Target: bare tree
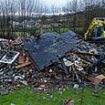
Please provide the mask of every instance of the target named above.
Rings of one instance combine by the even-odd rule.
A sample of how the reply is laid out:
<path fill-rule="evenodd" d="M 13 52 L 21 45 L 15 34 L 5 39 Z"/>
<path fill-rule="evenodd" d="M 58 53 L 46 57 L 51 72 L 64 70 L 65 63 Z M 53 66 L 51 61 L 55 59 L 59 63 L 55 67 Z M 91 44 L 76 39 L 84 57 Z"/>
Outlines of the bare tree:
<path fill-rule="evenodd" d="M 68 2 L 67 2 L 65 10 L 69 13 L 71 14 L 72 12 L 72 26 L 75 33 L 76 30 L 76 21 L 77 17 L 76 13 L 78 12 L 78 0 L 72 0 Z"/>
<path fill-rule="evenodd" d="M 12 35 L 14 30 L 15 30 L 13 26 L 14 17 L 16 19 L 15 17 L 18 16 L 19 18 L 19 22 L 22 22 L 23 20 L 23 26 L 22 30 L 24 33 L 24 35 L 27 29 L 26 28 L 26 22 L 28 22 L 24 20 L 31 19 L 32 19 L 32 16 L 37 16 L 41 17 L 43 12 L 44 12 L 44 14 L 46 13 L 48 9 L 47 8 L 47 7 L 43 5 L 40 1 L 41 0 L 0 0 L 0 21 L 1 19 L 0 24 L 1 27 L 0 30 L 3 31 L 3 34 L 9 34 L 9 32 L 12 32 Z M 11 25 L 10 23 L 11 21 Z"/>

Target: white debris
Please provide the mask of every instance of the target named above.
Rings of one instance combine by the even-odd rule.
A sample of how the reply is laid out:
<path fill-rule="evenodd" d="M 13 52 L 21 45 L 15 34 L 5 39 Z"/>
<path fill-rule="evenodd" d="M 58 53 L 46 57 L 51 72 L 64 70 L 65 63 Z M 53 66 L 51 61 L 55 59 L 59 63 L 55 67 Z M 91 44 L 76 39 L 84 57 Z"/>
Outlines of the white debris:
<path fill-rule="evenodd" d="M 9 105 L 17 105 L 13 103 L 12 103 Z"/>
<path fill-rule="evenodd" d="M 49 72 L 52 73 L 52 69 L 50 69 Z"/>
<path fill-rule="evenodd" d="M 75 65 L 77 69 L 77 70 L 82 71 L 83 69 L 83 67 L 79 65 L 81 63 L 79 61 L 75 61 Z"/>
<path fill-rule="evenodd" d="M 73 89 L 78 89 L 79 87 L 79 85 L 78 84 L 74 84 Z"/>
<path fill-rule="evenodd" d="M 16 80 L 21 79 L 22 81 L 23 77 L 21 76 L 15 76 L 14 79 Z"/>
<path fill-rule="evenodd" d="M 21 83 L 25 85 L 28 85 L 27 81 L 24 81 L 20 80 Z"/>
<path fill-rule="evenodd" d="M 63 59 L 65 66 L 69 67 L 73 65 L 75 63 L 73 63 L 65 58 L 63 58 Z"/>
<path fill-rule="evenodd" d="M 98 51 L 94 48 L 93 48 L 89 50 L 89 53 L 94 54 L 98 54 Z"/>

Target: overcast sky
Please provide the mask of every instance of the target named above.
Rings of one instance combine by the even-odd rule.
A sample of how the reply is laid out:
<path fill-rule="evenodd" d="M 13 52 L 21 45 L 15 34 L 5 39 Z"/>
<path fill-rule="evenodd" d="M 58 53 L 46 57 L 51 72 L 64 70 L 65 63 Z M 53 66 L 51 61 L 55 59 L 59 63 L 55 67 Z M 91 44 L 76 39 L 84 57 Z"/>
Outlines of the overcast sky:
<path fill-rule="evenodd" d="M 53 5 L 57 7 L 61 7 L 65 6 L 65 4 L 69 1 L 71 0 L 43 0 L 43 3 L 47 5 L 49 7 L 51 7 Z"/>

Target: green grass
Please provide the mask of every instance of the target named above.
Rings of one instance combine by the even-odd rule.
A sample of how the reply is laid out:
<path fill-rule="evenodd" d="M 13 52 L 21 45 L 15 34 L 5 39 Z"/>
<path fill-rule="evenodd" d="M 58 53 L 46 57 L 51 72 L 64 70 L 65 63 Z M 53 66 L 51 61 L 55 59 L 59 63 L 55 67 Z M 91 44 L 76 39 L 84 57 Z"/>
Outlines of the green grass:
<path fill-rule="evenodd" d="M 21 89 L 10 93 L 9 95 L 5 96 L 0 96 L 0 105 L 10 105 L 10 103 L 13 103 L 17 105 L 29 105 L 27 104 L 32 105 L 62 105 L 62 101 L 66 99 L 74 99 L 76 104 L 77 105 L 81 105 L 80 102 L 81 104 L 81 92 L 80 90 L 76 92 L 71 89 L 72 88 L 67 88 L 65 92 L 61 95 L 56 91 L 54 91 L 52 92 L 53 98 L 50 97 L 46 94 L 48 93 L 44 93 L 32 92 L 28 87 L 25 87 L 21 88 Z M 92 89 L 88 89 L 88 88 L 84 90 L 83 95 L 83 103 L 82 105 L 105 105 L 105 89 L 99 91 L 99 97 L 96 97 L 92 96 L 92 91 L 93 91 Z"/>
<path fill-rule="evenodd" d="M 22 29 L 18 29 L 14 30 L 13 35 L 17 37 L 18 36 L 21 34 L 23 34 L 21 33 L 25 31 L 25 33 L 28 33 L 33 35 L 40 34 L 47 32 L 54 32 L 61 33 L 70 31 L 74 31 L 74 29 L 72 28 L 51 28 L 45 29 L 43 28 L 39 29 L 35 29 L 31 28 L 33 29 L 24 29 L 26 30 Z M 83 32 L 83 28 L 81 27 L 76 27 L 76 33 L 82 33 Z M 0 36 L 3 36 L 3 32 L 0 32 Z"/>

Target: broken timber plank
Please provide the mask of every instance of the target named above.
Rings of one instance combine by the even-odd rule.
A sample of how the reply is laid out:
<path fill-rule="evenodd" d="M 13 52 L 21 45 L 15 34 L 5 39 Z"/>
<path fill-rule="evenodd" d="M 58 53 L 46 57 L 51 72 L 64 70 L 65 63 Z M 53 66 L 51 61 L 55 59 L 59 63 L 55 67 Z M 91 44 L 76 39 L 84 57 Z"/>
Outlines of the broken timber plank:
<path fill-rule="evenodd" d="M 19 69 L 29 65 L 33 63 L 31 62 L 26 62 L 26 63 L 15 66 L 16 69 Z"/>
<path fill-rule="evenodd" d="M 72 53 L 81 54 L 93 56 L 99 56 L 99 54 L 95 54 L 87 52 L 81 51 L 75 52 L 77 51 L 74 52 Z"/>

